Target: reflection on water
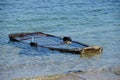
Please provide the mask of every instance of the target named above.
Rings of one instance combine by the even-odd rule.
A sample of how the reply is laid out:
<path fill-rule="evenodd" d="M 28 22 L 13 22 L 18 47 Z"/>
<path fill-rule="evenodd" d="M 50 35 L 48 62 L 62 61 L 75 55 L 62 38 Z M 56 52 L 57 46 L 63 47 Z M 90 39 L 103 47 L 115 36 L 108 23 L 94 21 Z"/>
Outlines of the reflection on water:
<path fill-rule="evenodd" d="M 69 71 L 76 70 L 81 70 L 85 72 L 95 71 L 99 74 L 101 70 L 104 73 L 108 72 L 107 73 L 111 74 L 112 78 L 110 79 L 117 79 L 113 75 L 118 75 L 119 77 L 120 55 L 120 49 L 119 51 L 120 45 L 120 40 L 119 36 L 120 32 L 120 20 L 119 16 L 120 10 L 119 6 L 120 2 L 119 0 L 84 0 L 86 1 L 78 0 L 43 0 L 1 0 L 0 3 L 0 80 L 9 80 L 17 78 L 25 77 L 42 76 L 47 75 L 60 74 L 65 73 Z M 49 33 L 54 35 L 62 37 L 64 36 L 68 36 L 72 37 L 72 40 L 85 43 L 91 45 L 97 45 L 102 46 L 104 50 L 102 55 L 96 56 L 94 56 L 90 58 L 84 58 L 77 55 L 65 53 L 61 53 L 56 51 L 51 51 L 47 49 L 35 49 L 27 45 L 19 43 L 8 43 L 8 34 L 12 33 L 27 32 L 34 32 L 36 31 L 40 31 L 45 33 Z M 108 75 L 104 75 L 102 79 L 106 79 Z M 92 73 L 85 77 L 89 77 Z"/>

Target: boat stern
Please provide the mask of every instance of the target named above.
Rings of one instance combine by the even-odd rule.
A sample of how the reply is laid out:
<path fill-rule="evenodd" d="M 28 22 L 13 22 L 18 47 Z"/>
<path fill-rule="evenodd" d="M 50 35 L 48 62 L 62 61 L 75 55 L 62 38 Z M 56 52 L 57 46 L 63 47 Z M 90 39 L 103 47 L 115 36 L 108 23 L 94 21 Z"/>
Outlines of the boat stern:
<path fill-rule="evenodd" d="M 82 49 L 81 50 L 81 56 L 93 56 L 99 54 L 101 54 L 103 52 L 103 48 L 99 46 L 89 46 L 91 47 L 86 47 Z"/>

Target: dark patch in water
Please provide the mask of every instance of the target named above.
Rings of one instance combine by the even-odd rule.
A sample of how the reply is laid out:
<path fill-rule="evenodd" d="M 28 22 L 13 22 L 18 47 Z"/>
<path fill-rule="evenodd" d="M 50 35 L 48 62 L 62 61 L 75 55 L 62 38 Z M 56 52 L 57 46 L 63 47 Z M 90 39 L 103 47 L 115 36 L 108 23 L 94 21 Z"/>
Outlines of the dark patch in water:
<path fill-rule="evenodd" d="M 30 49 L 26 50 L 26 49 L 20 52 L 19 55 L 23 55 L 32 57 L 36 56 L 40 56 L 47 55 L 45 56 L 49 55 L 48 51 L 49 50 L 44 48 L 42 49 L 33 48 L 31 51 Z"/>
<path fill-rule="evenodd" d="M 84 71 L 79 70 L 72 70 L 67 72 L 68 73 L 80 73 Z"/>

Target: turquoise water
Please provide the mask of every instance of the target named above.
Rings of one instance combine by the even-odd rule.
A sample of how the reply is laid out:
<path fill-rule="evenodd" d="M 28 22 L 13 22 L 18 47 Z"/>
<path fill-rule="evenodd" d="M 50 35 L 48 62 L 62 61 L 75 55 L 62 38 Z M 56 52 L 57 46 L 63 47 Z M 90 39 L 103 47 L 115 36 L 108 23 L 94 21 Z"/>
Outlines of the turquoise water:
<path fill-rule="evenodd" d="M 100 72 L 102 71 L 114 74 L 116 73 L 120 73 L 120 18 L 120 1 L 118 0 L 1 0 L 0 3 L 0 80 L 11 80 L 17 78 L 25 77 L 40 76 L 57 74 L 61 74 L 74 70 L 81 70 L 85 72 L 93 71 Z M 47 49 L 42 48 L 38 49 L 32 48 L 28 45 L 27 45 L 20 43 L 15 43 L 9 42 L 8 34 L 12 33 L 27 32 L 35 32 L 37 31 L 47 33 L 61 37 L 66 36 L 71 36 L 73 40 L 91 45 L 98 45 L 103 47 L 104 49 L 103 54 L 98 56 L 95 56 L 91 58 L 83 58 L 78 55 L 68 54 L 63 54 L 59 52 L 55 51 L 51 51 Z"/>

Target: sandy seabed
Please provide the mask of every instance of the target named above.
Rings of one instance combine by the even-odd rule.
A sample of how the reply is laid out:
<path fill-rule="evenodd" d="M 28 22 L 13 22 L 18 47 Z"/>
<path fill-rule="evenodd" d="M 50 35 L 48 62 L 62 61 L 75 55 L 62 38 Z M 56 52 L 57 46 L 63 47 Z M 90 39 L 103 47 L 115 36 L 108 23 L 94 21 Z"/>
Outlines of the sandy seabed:
<path fill-rule="evenodd" d="M 40 76 L 27 78 L 26 76 L 26 78 L 22 78 L 14 79 L 15 80 L 120 80 L 120 72 L 117 74 L 109 73 L 105 72 L 107 73 L 100 72 L 99 73 L 97 72 L 96 72 L 92 73 L 94 72 L 82 73 L 84 72 L 72 73 L 73 72 L 66 74 L 60 74 L 48 76 Z"/>

